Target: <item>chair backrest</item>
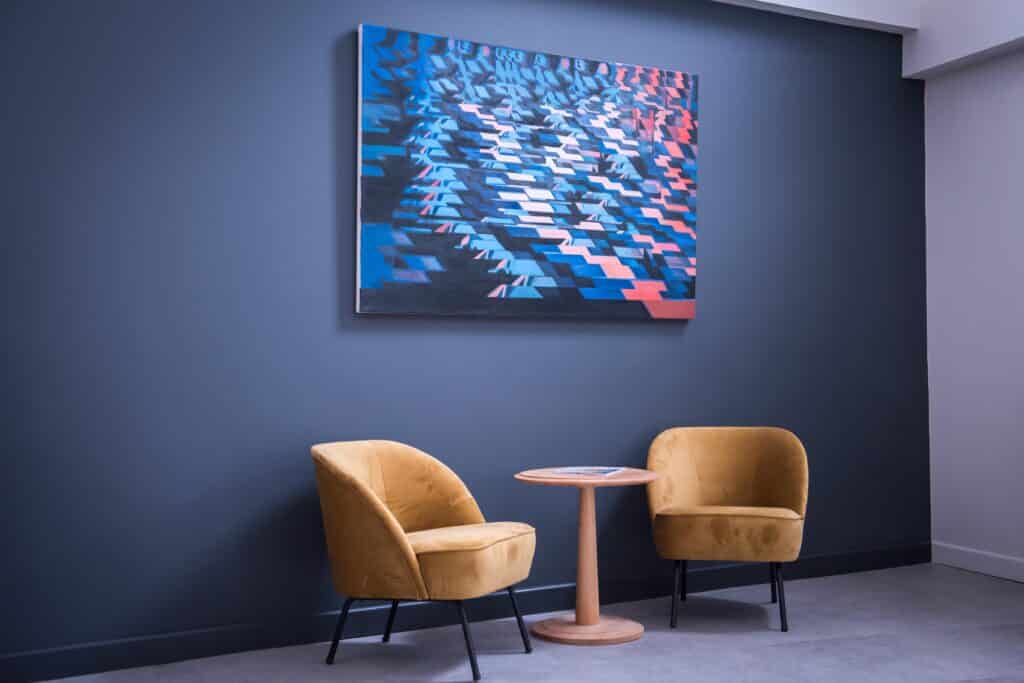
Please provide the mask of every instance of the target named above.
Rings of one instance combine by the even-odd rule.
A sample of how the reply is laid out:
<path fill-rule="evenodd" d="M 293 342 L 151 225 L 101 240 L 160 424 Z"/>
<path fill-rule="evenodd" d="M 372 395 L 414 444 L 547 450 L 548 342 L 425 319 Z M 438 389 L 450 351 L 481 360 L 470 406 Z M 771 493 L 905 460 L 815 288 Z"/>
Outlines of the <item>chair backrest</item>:
<path fill-rule="evenodd" d="M 393 441 L 356 441 L 319 444 L 312 447 L 332 576 L 337 590 L 351 597 L 405 599 L 425 599 L 427 595 L 415 556 L 404 534 L 425 529 L 483 522 L 483 517 L 474 499 L 457 475 L 439 461 L 418 449 Z"/>
<path fill-rule="evenodd" d="M 648 500 L 652 516 L 664 508 L 706 505 L 788 507 L 803 517 L 806 511 L 808 474 L 806 451 L 800 441 L 791 431 L 773 427 L 689 427 L 668 429 L 660 434 L 650 446 L 647 468 L 659 473 L 659 479 L 648 485 Z"/>

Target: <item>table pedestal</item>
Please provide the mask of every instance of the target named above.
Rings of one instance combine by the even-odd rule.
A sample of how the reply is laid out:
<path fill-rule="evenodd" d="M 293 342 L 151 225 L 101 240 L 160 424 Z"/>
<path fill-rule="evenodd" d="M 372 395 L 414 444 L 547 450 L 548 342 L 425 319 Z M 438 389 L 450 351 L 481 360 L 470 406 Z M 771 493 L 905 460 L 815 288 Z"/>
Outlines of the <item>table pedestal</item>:
<path fill-rule="evenodd" d="M 580 486 L 576 596 L 575 616 L 569 615 L 552 618 L 536 623 L 531 630 L 537 637 L 559 643 L 585 645 L 598 645 L 623 643 L 639 639 L 644 631 L 643 624 L 627 619 L 611 616 L 601 616 L 599 599 L 595 499 L 594 486 Z"/>

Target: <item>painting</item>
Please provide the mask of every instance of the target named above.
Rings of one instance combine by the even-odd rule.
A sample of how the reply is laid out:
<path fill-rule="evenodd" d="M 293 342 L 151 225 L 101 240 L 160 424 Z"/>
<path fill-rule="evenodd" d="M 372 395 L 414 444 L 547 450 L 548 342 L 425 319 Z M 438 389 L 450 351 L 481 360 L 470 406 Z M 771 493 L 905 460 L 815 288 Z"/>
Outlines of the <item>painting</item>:
<path fill-rule="evenodd" d="M 359 42 L 357 237 L 356 311 L 363 314 L 589 318 L 611 320 L 691 319 L 696 311 L 696 212 L 698 131 L 697 76 L 677 71 L 534 52 L 363 24 Z"/>

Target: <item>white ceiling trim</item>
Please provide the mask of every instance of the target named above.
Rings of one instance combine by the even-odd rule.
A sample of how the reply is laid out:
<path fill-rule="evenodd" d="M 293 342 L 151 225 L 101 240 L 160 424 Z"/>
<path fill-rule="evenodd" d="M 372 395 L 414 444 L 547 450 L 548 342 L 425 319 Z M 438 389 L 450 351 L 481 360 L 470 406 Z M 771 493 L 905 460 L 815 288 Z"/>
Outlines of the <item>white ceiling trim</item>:
<path fill-rule="evenodd" d="M 713 0 L 717 2 L 816 20 L 903 35 L 902 73 L 904 77 L 926 79 L 1024 47 L 1024 0 Z"/>
<path fill-rule="evenodd" d="M 714 0 L 722 3 L 740 6 L 810 19 L 892 33 L 903 34 L 919 28 L 921 0 Z"/>

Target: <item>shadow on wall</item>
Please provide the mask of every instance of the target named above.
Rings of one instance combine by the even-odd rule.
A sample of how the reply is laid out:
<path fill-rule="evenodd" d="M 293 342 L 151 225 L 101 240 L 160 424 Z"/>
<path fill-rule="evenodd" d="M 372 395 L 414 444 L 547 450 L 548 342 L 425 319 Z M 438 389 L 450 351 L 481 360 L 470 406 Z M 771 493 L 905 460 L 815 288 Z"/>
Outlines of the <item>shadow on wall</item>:
<path fill-rule="evenodd" d="M 334 154 L 335 186 L 335 205 L 337 249 L 338 294 L 337 315 L 341 327 L 351 326 L 359 319 L 355 316 L 356 228 L 356 208 L 355 204 L 357 142 L 356 129 L 359 109 L 357 79 L 357 66 L 359 62 L 359 49 L 358 30 L 353 30 L 342 35 L 334 44 L 331 68 L 333 103 L 331 122 Z M 350 127 L 343 124 L 349 115 L 354 125 Z"/>

